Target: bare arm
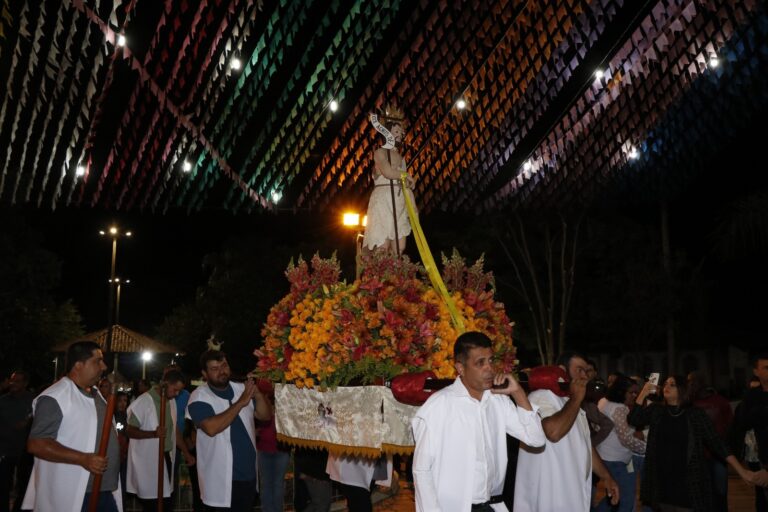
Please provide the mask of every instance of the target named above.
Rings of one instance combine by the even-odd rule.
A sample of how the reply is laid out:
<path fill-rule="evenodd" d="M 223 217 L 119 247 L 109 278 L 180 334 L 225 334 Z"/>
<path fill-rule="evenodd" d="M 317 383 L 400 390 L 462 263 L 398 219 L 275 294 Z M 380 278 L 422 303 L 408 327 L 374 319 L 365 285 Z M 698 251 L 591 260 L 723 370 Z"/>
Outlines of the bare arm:
<path fill-rule="evenodd" d="M 585 397 L 587 379 L 583 378 L 579 378 L 571 380 L 570 387 L 570 398 L 563 408 L 556 413 L 542 420 L 542 426 L 547 439 L 553 442 L 557 442 L 565 436 L 571 429 L 579 413 L 581 403 Z"/>
<path fill-rule="evenodd" d="M 198 427 L 211 437 L 220 433 L 231 425 L 242 409 L 247 406 L 252 399 L 256 398 L 256 404 L 254 415 L 257 419 L 264 420 L 269 420 L 271 415 L 271 408 L 267 402 L 263 394 L 259 392 L 254 381 L 249 379 L 245 383 L 245 388 L 239 399 L 223 412 L 203 420 Z"/>
<path fill-rule="evenodd" d="M 143 430 L 133 425 L 128 424 L 126 428 L 126 436 L 132 439 L 150 439 L 157 438 L 161 437 L 161 433 L 159 427 L 154 430 Z"/>
<path fill-rule="evenodd" d="M 610 499 L 611 504 L 614 505 L 618 504 L 620 497 L 618 484 L 614 480 L 594 446 L 592 446 L 592 457 L 593 463 L 592 468 L 593 472 L 599 476 L 604 481 L 607 495 Z"/>
<path fill-rule="evenodd" d="M 176 425 L 176 438 L 175 445 L 181 452 L 186 464 L 189 466 L 194 465 L 196 461 L 195 458 L 190 451 L 180 429 Z"/>
<path fill-rule="evenodd" d="M 394 180 L 400 179 L 401 172 L 400 167 L 402 160 L 401 155 L 396 151 L 390 150 L 389 160 L 387 156 L 387 150 L 379 148 L 375 151 L 374 158 L 376 170 L 381 173 L 385 177 Z"/>
<path fill-rule="evenodd" d="M 69 448 L 50 438 L 29 438 L 27 445 L 27 450 L 34 456 L 47 461 L 81 466 L 88 471 L 95 474 L 104 473 L 107 467 L 107 457 L 101 457 L 94 453 L 87 453 Z"/>

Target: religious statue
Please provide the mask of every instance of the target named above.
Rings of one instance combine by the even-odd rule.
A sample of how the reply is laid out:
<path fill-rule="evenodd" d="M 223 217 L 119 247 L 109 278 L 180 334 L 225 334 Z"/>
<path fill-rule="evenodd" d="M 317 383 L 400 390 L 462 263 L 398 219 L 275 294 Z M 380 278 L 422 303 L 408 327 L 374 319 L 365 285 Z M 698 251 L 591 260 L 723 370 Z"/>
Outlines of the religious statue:
<path fill-rule="evenodd" d="M 386 143 L 374 152 L 374 188 L 370 196 L 367 214 L 367 223 L 364 236 L 363 247 L 369 250 L 384 251 L 394 255 L 400 255 L 404 251 L 406 238 L 412 232 L 406 208 L 404 193 L 408 193 L 413 205 L 413 179 L 407 172 L 406 163 L 401 153 L 403 140 L 405 133 L 404 125 L 405 119 L 403 113 L 395 107 L 387 107 L 383 116 L 371 115 L 372 125 L 386 138 Z M 404 180 L 406 186 L 404 190 L 400 180 Z"/>

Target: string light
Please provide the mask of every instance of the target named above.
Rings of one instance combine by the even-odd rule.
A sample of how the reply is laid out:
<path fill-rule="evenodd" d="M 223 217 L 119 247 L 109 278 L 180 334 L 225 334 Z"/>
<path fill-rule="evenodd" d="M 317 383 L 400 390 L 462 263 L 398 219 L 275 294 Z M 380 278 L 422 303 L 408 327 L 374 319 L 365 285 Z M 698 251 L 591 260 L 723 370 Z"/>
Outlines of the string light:
<path fill-rule="evenodd" d="M 185 173 L 187 173 L 191 171 L 192 170 L 192 166 L 190 162 L 186 160 L 183 163 L 182 168 Z"/>
<path fill-rule="evenodd" d="M 709 67 L 715 69 L 713 68 L 717 68 L 719 65 L 719 60 L 717 56 L 715 55 L 716 56 L 711 56 L 709 60 Z"/>
<path fill-rule="evenodd" d="M 124 35 L 120 34 L 117 39 L 117 46 L 122 47 L 124 47 L 126 44 L 126 39 Z"/>
<path fill-rule="evenodd" d="M 82 177 L 86 174 L 86 169 L 84 165 L 80 164 L 78 164 L 75 171 L 75 176 L 78 177 Z"/>
<path fill-rule="evenodd" d="M 532 164 L 530 160 L 526 160 L 523 165 L 523 170 L 526 171 L 530 171 L 532 168 Z"/>
<path fill-rule="evenodd" d="M 632 160 L 635 160 L 639 158 L 639 152 L 635 146 L 630 146 L 629 150 L 627 154 L 628 158 Z"/>
<path fill-rule="evenodd" d="M 235 57 L 233 57 L 230 62 L 230 68 L 233 70 L 238 70 L 241 68 L 242 64 L 239 58 Z"/>
<path fill-rule="evenodd" d="M 273 191 L 271 194 L 272 201 L 277 204 L 280 200 L 282 196 L 282 194 L 278 191 Z"/>
<path fill-rule="evenodd" d="M 456 103 L 456 107 L 460 110 L 461 110 L 465 109 L 467 105 L 465 100 L 462 98 L 460 98 Z"/>
<path fill-rule="evenodd" d="M 333 101 L 332 99 L 329 105 L 329 108 L 331 112 L 335 112 L 337 111 L 339 106 L 338 102 L 334 99 Z"/>

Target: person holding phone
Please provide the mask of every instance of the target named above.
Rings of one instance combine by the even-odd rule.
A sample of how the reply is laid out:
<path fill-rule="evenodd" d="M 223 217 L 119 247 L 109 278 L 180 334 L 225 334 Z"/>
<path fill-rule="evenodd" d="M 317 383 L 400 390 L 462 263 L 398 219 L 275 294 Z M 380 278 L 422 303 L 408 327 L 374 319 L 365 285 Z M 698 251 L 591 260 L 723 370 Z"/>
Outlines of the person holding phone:
<path fill-rule="evenodd" d="M 650 427 L 647 441 L 641 500 L 660 512 L 675 511 L 687 511 L 706 512 L 714 509 L 711 478 L 705 455 L 705 447 L 731 465 L 742 478 L 749 483 L 762 486 L 768 485 L 768 471 L 753 472 L 743 467 L 729 451 L 727 446 L 718 435 L 711 421 L 705 412 L 692 406 L 686 377 L 682 376 L 670 376 L 665 381 L 662 388 L 663 402 L 646 404 L 646 397 L 655 392 L 657 387 L 649 380 L 636 398 L 636 406 L 630 412 L 627 419 L 630 424 L 638 428 Z"/>
<path fill-rule="evenodd" d="M 529 445 L 541 447 L 545 441 L 541 420 L 518 381 L 510 374 L 494 374 L 492 341 L 485 334 L 478 332 L 466 332 L 458 337 L 454 346 L 454 363 L 458 377 L 453 384 L 433 394 L 417 412 L 412 422 L 415 444 L 413 465 L 416 511 L 465 512 L 469 510 L 480 512 L 507 511 L 502 498 L 507 462 L 506 433 Z"/>

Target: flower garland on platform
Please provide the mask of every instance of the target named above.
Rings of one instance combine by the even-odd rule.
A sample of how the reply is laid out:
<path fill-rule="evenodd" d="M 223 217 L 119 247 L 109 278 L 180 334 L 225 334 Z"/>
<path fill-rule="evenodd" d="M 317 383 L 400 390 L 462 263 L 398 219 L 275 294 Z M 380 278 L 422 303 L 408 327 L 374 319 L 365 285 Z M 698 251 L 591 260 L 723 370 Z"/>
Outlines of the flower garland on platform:
<path fill-rule="evenodd" d="M 423 268 L 407 259 L 373 253 L 365 256 L 360 279 L 351 284 L 339 281 L 341 272 L 335 256 L 325 260 L 316 254 L 309 263 L 300 258 L 297 264 L 290 263 L 286 272 L 291 291 L 271 309 L 262 331 L 263 345 L 254 352 L 258 357 L 257 374 L 275 381 L 290 382 L 298 387 L 323 388 L 354 384 L 370 384 L 391 378 L 402 373 L 431 370 L 440 378 L 455 377 L 452 361 L 452 350 L 457 334 L 452 325 L 447 307 L 429 283 Z M 466 329 L 484 332 L 492 339 L 499 368 L 510 372 L 516 364 L 511 324 L 502 304 L 494 300 L 494 280 L 492 274 L 483 271 L 483 257 L 469 268 L 455 249 L 450 259 L 443 256 L 444 281 L 466 323 Z"/>

